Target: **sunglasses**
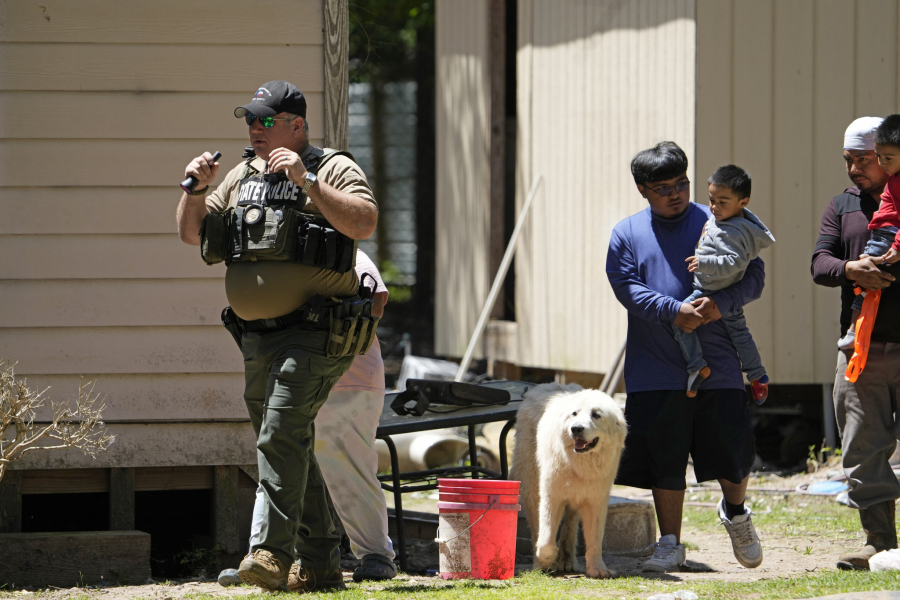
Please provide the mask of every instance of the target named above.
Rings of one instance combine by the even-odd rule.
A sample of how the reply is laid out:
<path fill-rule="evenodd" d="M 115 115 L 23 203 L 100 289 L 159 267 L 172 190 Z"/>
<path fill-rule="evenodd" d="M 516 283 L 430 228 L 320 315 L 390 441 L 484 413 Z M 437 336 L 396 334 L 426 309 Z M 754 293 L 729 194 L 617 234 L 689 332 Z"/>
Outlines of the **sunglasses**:
<path fill-rule="evenodd" d="M 259 119 L 259 121 L 264 128 L 269 128 L 273 127 L 276 121 L 291 121 L 297 117 L 291 118 L 260 117 L 258 117 L 251 113 L 246 113 L 244 116 L 246 122 L 248 126 L 253 124 L 255 120 Z"/>
<path fill-rule="evenodd" d="M 667 186 L 656 189 L 651 188 L 647 185 L 647 189 L 649 189 L 658 195 L 664 197 L 670 196 L 672 194 L 673 190 L 679 193 L 686 191 L 690 188 L 690 181 L 682 181 L 673 186 Z"/>

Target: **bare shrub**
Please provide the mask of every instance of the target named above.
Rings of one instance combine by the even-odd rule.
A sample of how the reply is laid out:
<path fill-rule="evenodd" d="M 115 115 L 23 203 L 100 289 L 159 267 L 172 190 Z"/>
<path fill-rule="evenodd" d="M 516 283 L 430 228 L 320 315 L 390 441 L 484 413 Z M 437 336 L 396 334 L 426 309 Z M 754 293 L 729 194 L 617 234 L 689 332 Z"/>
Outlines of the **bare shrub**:
<path fill-rule="evenodd" d="M 73 410 L 69 399 L 58 401 L 49 400 L 53 418 L 48 422 L 35 422 L 36 411 L 45 406 L 47 389 L 36 391 L 27 387 L 25 379 L 16 379 L 13 366 L 0 361 L 0 481 L 4 476 L 9 465 L 23 457 L 26 453 L 36 450 L 76 448 L 96 459 L 97 452 L 106 451 L 116 437 L 109 434 L 101 416 L 105 407 L 99 395 L 93 393 L 93 383 L 81 381 Z"/>

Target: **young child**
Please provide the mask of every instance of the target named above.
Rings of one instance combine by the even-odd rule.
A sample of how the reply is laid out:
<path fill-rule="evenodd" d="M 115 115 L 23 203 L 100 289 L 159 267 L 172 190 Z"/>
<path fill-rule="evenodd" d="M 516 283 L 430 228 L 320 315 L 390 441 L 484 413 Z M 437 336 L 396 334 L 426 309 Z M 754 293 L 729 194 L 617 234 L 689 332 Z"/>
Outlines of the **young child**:
<path fill-rule="evenodd" d="M 883 264 L 890 265 L 900 260 L 900 212 L 897 207 L 900 200 L 900 114 L 892 114 L 885 118 L 875 131 L 874 136 L 875 151 L 881 168 L 890 176 L 882 194 L 880 207 L 874 214 L 868 226 L 872 236 L 866 245 L 865 254 L 876 259 Z M 852 350 L 855 344 L 856 325 L 865 295 L 864 291 L 857 295 L 852 306 L 852 316 L 850 326 L 845 336 L 838 341 L 839 348 L 843 350 Z"/>
<path fill-rule="evenodd" d="M 750 202 L 751 178 L 746 171 L 734 165 L 728 165 L 719 168 L 709 179 L 709 204 L 712 215 L 704 227 L 694 256 L 687 258 L 688 270 L 694 274 L 693 293 L 683 302 L 690 303 L 703 296 L 728 287 L 743 278 L 748 263 L 759 255 L 760 251 L 774 243 L 775 239 L 763 223 L 745 207 Z M 742 310 L 734 314 L 723 316 L 722 320 L 735 347 L 751 386 L 753 399 L 759 404 L 764 403 L 768 393 L 768 379 L 755 344 L 751 336 Z M 687 333 L 673 325 L 673 329 L 688 365 L 687 397 L 695 397 L 700 385 L 710 374 L 696 333 Z"/>

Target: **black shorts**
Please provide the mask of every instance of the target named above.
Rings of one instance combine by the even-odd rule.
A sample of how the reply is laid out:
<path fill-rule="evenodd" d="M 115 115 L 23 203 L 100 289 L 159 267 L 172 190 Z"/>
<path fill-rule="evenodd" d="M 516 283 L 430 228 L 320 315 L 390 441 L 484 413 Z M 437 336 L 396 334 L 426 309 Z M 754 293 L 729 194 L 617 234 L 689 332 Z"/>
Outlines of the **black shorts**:
<path fill-rule="evenodd" d="M 648 489 L 684 490 L 686 485 L 685 477 L 689 454 L 692 458 L 697 482 L 722 479 L 738 484 L 749 474 L 755 458 L 755 439 L 748 407 L 748 398 L 744 390 L 730 389 L 701 390 L 695 398 L 686 397 L 684 390 L 628 393 L 625 411 L 628 432 L 616 484 Z"/>

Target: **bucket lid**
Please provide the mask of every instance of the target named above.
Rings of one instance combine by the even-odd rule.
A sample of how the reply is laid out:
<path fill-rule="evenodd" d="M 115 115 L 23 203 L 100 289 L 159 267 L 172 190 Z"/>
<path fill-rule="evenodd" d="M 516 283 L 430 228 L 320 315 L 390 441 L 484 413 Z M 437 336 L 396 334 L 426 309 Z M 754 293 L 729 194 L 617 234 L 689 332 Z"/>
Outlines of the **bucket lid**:
<path fill-rule="evenodd" d="M 445 510 L 480 510 L 485 511 L 489 509 L 493 510 L 516 511 L 520 511 L 522 507 L 518 504 L 498 504 L 491 506 L 490 504 L 482 503 L 463 503 L 440 501 L 437 504 L 437 508 Z"/>
<path fill-rule="evenodd" d="M 455 488 L 462 487 L 466 488 L 497 489 L 513 489 L 518 490 L 520 485 L 520 481 L 487 479 L 469 479 L 447 478 L 438 478 L 438 488 Z"/>

